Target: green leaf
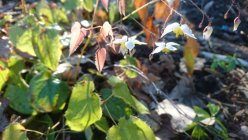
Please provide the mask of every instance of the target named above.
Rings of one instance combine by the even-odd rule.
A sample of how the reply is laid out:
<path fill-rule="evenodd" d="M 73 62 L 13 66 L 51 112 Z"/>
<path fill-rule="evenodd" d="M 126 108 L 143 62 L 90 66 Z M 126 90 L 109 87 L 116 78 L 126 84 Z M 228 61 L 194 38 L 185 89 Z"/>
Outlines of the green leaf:
<path fill-rule="evenodd" d="M 108 129 L 109 131 L 109 126 L 107 121 L 105 117 L 102 117 L 100 120 L 95 123 L 95 126 L 101 131 L 105 133 L 107 133 Z"/>
<path fill-rule="evenodd" d="M 94 0 L 82 0 L 82 4 L 85 10 L 89 11 L 87 12 L 92 12 L 93 10 L 93 8 Z"/>
<path fill-rule="evenodd" d="M 32 43 L 32 29 L 28 28 L 26 28 L 16 25 L 15 25 L 10 28 L 9 36 L 10 40 L 16 48 L 23 52 L 25 52 L 31 55 L 35 56 L 35 54 Z"/>
<path fill-rule="evenodd" d="M 135 109 L 140 113 L 142 114 L 146 114 L 149 113 L 149 110 L 141 103 L 134 97 L 131 94 L 128 88 L 128 87 L 124 81 L 117 77 L 113 76 L 109 78 L 108 83 L 112 86 L 113 90 L 113 95 L 116 97 L 120 98 L 126 102 L 128 104 Z"/>
<path fill-rule="evenodd" d="M 44 72 L 32 78 L 30 82 L 30 86 L 29 90 L 31 97 L 31 102 L 33 107 L 39 112 L 49 112 L 53 111 L 61 109 L 60 108 L 65 102 L 68 96 L 69 91 L 67 83 L 60 80 L 59 79 L 51 78 L 50 73 L 46 72 Z"/>
<path fill-rule="evenodd" d="M 217 115 L 218 111 L 219 113 L 220 107 L 219 106 L 209 103 L 207 106 L 210 112 L 211 116 L 215 117 L 213 116 Z"/>
<path fill-rule="evenodd" d="M 108 116 L 113 118 L 115 120 L 119 120 L 120 118 L 130 116 L 132 114 L 132 110 L 124 101 L 119 98 L 112 96 L 112 90 L 110 89 L 102 89 L 101 91 L 101 95 L 104 101 L 107 101 L 104 104 L 103 109 L 104 113 Z"/>
<path fill-rule="evenodd" d="M 194 106 L 193 108 L 197 115 L 199 117 L 204 118 L 202 119 L 209 118 L 210 117 L 209 113 L 203 109 L 197 106 Z"/>
<path fill-rule="evenodd" d="M 75 85 L 72 92 L 71 99 L 70 97 L 68 108 L 65 113 L 66 123 L 71 129 L 71 130 L 78 131 L 82 131 L 84 130 L 92 124 L 101 119 L 102 115 L 100 100 L 99 96 L 95 93 L 93 91 L 95 87 L 93 81 L 89 78 L 84 77 L 84 80 Z"/>
<path fill-rule="evenodd" d="M 114 2 L 110 2 L 109 9 L 109 13 L 108 11 L 109 16 L 109 20 L 111 24 L 112 23 L 116 21 L 119 17 L 118 8 L 116 1 L 112 1 Z"/>
<path fill-rule="evenodd" d="M 1 69 L 1 65 L 0 68 L 0 92 L 2 88 L 5 84 L 8 79 L 9 75 L 9 69 L 5 68 Z"/>
<path fill-rule="evenodd" d="M 10 107 L 16 111 L 25 114 L 30 114 L 34 113 L 34 111 L 29 101 L 30 97 L 28 92 L 28 88 L 23 87 L 19 87 L 15 85 L 9 84 L 4 95 L 9 101 Z"/>
<path fill-rule="evenodd" d="M 7 127 L 3 133 L 3 140 L 28 140 L 28 137 L 26 135 L 25 129 L 21 124 L 17 123 L 12 123 L 14 124 L 11 124 Z"/>
<path fill-rule="evenodd" d="M 138 118 L 134 117 L 131 117 L 131 118 L 127 120 L 123 118 L 119 120 L 119 122 L 117 126 L 112 126 L 109 130 L 107 134 L 107 140 L 155 140 L 155 137 L 153 132 L 151 128 L 144 122 Z"/>
<path fill-rule="evenodd" d="M 71 10 L 75 10 L 79 7 L 77 6 L 80 5 L 80 0 L 65 0 L 61 2 L 65 3 L 64 4 L 65 9 L 71 11 Z"/>
<path fill-rule="evenodd" d="M 62 45 L 60 41 L 59 36 L 56 30 L 50 29 L 43 30 L 39 29 L 38 29 L 33 32 L 34 34 L 33 40 L 34 48 L 36 54 L 42 63 L 46 66 L 52 70 L 56 70 L 57 66 L 58 66 L 59 62 L 62 52 Z"/>
<path fill-rule="evenodd" d="M 194 126 L 194 128 L 191 135 L 192 135 L 192 137 L 198 140 L 203 140 L 208 138 L 208 134 L 204 131 L 204 129 L 197 125 L 195 128 Z"/>

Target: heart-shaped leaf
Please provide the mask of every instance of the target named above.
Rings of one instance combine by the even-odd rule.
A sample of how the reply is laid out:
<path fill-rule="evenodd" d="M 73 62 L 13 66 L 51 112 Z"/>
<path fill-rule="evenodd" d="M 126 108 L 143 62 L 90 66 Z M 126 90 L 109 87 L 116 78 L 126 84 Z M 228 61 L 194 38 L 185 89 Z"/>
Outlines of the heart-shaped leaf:
<path fill-rule="evenodd" d="M 69 55 L 70 55 L 76 51 L 76 50 L 79 46 L 85 37 L 87 33 L 86 29 L 85 28 L 81 28 L 81 24 L 79 22 L 75 22 L 72 27 L 71 30 L 71 39 L 70 46 Z"/>
<path fill-rule="evenodd" d="M 25 129 L 21 124 L 17 123 L 12 123 L 14 124 L 11 124 L 7 127 L 3 133 L 3 135 L 2 139 L 5 140 L 29 140 L 26 134 Z"/>
<path fill-rule="evenodd" d="M 98 71 L 101 72 L 104 66 L 104 65 L 106 58 L 106 49 L 104 48 L 100 48 L 96 51 L 95 56 L 95 64 L 97 68 Z"/>
<path fill-rule="evenodd" d="M 152 130 L 145 122 L 138 118 L 131 116 L 128 120 L 124 118 L 121 118 L 119 121 L 118 125 L 115 126 L 115 125 L 110 128 L 107 134 L 107 140 L 155 140 L 155 136 Z"/>
<path fill-rule="evenodd" d="M 87 77 L 83 77 L 84 80 L 75 85 L 73 88 L 67 111 L 65 112 L 66 123 L 72 130 L 77 131 L 82 131 L 89 127 L 92 124 L 101 119 L 102 115 L 102 110 L 100 104 L 100 100 L 99 96 L 95 93 L 93 92 L 95 88 L 94 84 L 91 78 Z"/>

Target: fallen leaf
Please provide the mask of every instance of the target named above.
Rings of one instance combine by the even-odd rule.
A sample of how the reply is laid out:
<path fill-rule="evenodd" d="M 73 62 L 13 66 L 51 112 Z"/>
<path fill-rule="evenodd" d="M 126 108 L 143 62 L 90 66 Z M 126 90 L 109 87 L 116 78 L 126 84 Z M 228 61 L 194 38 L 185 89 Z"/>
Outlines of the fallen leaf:
<path fill-rule="evenodd" d="M 95 58 L 95 64 L 98 71 L 101 72 L 104 66 L 104 65 L 106 58 L 106 49 L 104 48 L 100 48 L 96 51 Z"/>
<path fill-rule="evenodd" d="M 106 10 L 107 12 L 108 10 L 108 0 L 101 0 L 102 4 Z"/>
<path fill-rule="evenodd" d="M 154 46 L 156 41 L 160 38 L 159 37 L 160 33 L 159 28 L 156 27 L 153 22 L 153 19 L 150 15 L 147 19 L 147 21 L 145 25 L 144 32 L 146 36 L 146 42 L 147 42 L 149 46 Z"/>
<path fill-rule="evenodd" d="M 147 22 L 146 21 L 148 16 L 148 9 L 149 8 L 146 7 L 142 8 L 142 9 L 138 11 L 138 14 L 143 24 Z M 136 9 L 137 9 L 146 4 L 147 2 L 147 0 L 134 0 L 133 3 L 134 1 L 134 5 Z"/>
<path fill-rule="evenodd" d="M 195 59 L 199 53 L 199 46 L 200 46 L 198 42 L 197 41 L 197 40 L 191 38 L 187 38 L 187 43 L 185 44 L 184 51 L 184 59 L 187 70 L 189 76 L 192 76 L 194 70 L 195 60 Z"/>
<path fill-rule="evenodd" d="M 125 0 L 118 0 L 118 6 L 119 12 L 120 14 L 125 16 L 125 7 L 126 9 L 125 4 Z"/>
<path fill-rule="evenodd" d="M 86 29 L 85 28 L 81 28 L 81 24 L 79 22 L 75 22 L 71 29 L 71 40 L 70 44 L 69 55 L 70 55 L 76 51 L 76 50 L 79 46 L 85 37 L 87 33 Z"/>

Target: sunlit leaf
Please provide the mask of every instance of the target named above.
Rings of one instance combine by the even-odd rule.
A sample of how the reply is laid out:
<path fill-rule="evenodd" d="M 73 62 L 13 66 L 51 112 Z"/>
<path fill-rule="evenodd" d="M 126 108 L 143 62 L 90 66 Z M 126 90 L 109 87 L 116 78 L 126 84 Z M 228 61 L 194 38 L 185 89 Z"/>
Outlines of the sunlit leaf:
<path fill-rule="evenodd" d="M 84 77 L 84 80 L 76 84 L 73 88 L 70 100 L 69 101 L 68 109 L 66 111 L 65 116 L 66 120 L 66 124 L 72 129 L 70 130 L 78 131 L 82 131 L 84 130 L 97 121 L 101 119 L 102 115 L 102 112 L 100 104 L 100 100 L 99 96 L 95 93 L 93 92 L 95 88 L 94 85 L 93 80 L 88 77 Z"/>
<path fill-rule="evenodd" d="M 218 115 L 216 114 L 220 111 L 220 107 L 217 105 L 209 103 L 207 106 L 210 112 L 211 116 L 213 116 Z"/>
<path fill-rule="evenodd" d="M 5 68 L 4 69 L 0 69 L 0 92 L 2 88 L 8 79 L 9 75 L 9 69 Z M 0 66 L 1 68 L 1 64 Z"/>
<path fill-rule="evenodd" d="M 178 8 L 180 4 L 180 0 L 167 0 L 168 2 L 168 4 L 164 4 L 166 3 L 166 1 L 162 1 L 156 2 L 154 10 L 154 16 L 156 20 L 160 19 L 164 21 L 165 21 L 168 20 L 166 21 L 170 20 L 173 14 L 173 11 L 171 14 L 171 8 L 176 9 L 174 10 L 178 9 Z M 169 16 L 171 17 L 168 17 Z"/>
<path fill-rule="evenodd" d="M 75 22 L 72 27 L 71 30 L 71 37 L 70 46 L 69 55 L 70 55 L 76 51 L 76 50 L 82 42 L 87 33 L 87 31 L 83 28 L 81 28 L 81 24 L 79 22 Z"/>
<path fill-rule="evenodd" d="M 203 128 L 200 128 L 202 127 L 198 125 L 195 127 L 194 128 L 191 135 L 192 135 L 192 137 L 198 140 L 203 139 L 207 139 L 208 137 L 208 135 Z"/>
<path fill-rule="evenodd" d="M 233 32 L 234 30 L 235 32 L 238 28 L 241 22 L 240 18 L 238 17 L 237 16 L 234 20 Z"/>
<path fill-rule="evenodd" d="M 118 124 L 116 127 L 115 125 L 110 128 L 107 134 L 107 140 L 155 140 L 155 136 L 151 128 L 143 121 L 138 118 L 132 116 L 127 120 L 123 118 L 120 119 Z"/>
<path fill-rule="evenodd" d="M 101 95 L 103 99 L 104 103 L 105 102 L 103 106 L 103 110 L 105 115 L 114 119 L 114 120 L 118 120 L 122 117 L 126 117 L 132 114 L 132 110 L 130 106 L 125 103 L 122 99 L 112 96 L 112 90 L 110 89 L 102 89 L 101 91 Z"/>
<path fill-rule="evenodd" d="M 142 8 L 142 9 L 138 11 L 138 14 L 143 24 L 147 22 L 146 21 L 148 16 L 148 9 L 149 8 L 146 7 Z M 134 0 L 133 3 L 134 1 L 134 5 L 136 9 L 137 9 L 144 5 L 149 1 L 146 0 Z"/>
<path fill-rule="evenodd" d="M 95 64 L 97 68 L 98 71 L 101 72 L 104 66 L 104 65 L 106 59 L 106 55 L 107 53 L 105 48 L 100 48 L 96 51 L 95 58 Z"/>
<path fill-rule="evenodd" d="M 106 21 L 106 23 L 105 21 L 101 29 L 101 33 L 104 39 L 109 36 L 110 36 L 112 41 L 113 37 L 113 34 L 112 27 L 109 23 L 109 22 Z"/>
<path fill-rule="evenodd" d="M 48 112 L 55 111 L 59 110 L 66 100 L 69 94 L 69 89 L 67 83 L 55 78 L 52 78 L 50 74 L 45 72 L 36 76 L 31 79 L 30 84 L 29 92 L 31 95 L 31 99 L 32 105 L 36 111 L 41 112 Z"/>
<path fill-rule="evenodd" d="M 26 134 L 25 129 L 21 124 L 17 123 L 13 123 L 11 124 L 4 130 L 2 139 L 5 140 L 28 140 L 28 138 Z"/>
<path fill-rule="evenodd" d="M 215 122 L 215 117 L 208 117 L 210 118 L 206 118 L 200 121 L 202 123 L 206 125 L 213 125 Z"/>
<path fill-rule="evenodd" d="M 125 7 L 126 3 L 125 5 L 125 0 L 118 0 L 118 6 L 119 12 L 120 14 L 125 16 L 125 15 L 126 5 Z"/>
<path fill-rule="evenodd" d="M 117 77 L 113 76 L 109 78 L 108 83 L 112 86 L 113 90 L 113 92 L 112 90 L 114 96 L 119 98 L 125 101 L 125 103 L 129 104 L 129 105 L 135 109 L 140 113 L 145 114 L 149 113 L 148 109 L 134 97 L 131 94 L 128 88 L 128 87 L 124 81 Z"/>
<path fill-rule="evenodd" d="M 26 29 L 21 27 L 17 25 L 10 27 L 9 36 L 10 40 L 16 48 L 23 52 L 25 52 L 31 55 L 35 56 L 35 54 L 32 43 L 32 30 L 30 29 Z"/>
<path fill-rule="evenodd" d="M 38 57 L 43 64 L 52 70 L 56 70 L 57 66 L 58 66 L 59 62 L 62 52 L 62 44 L 61 44 L 59 36 L 56 30 L 50 29 L 44 29 L 46 30 L 39 29 L 35 29 L 37 30 L 33 31 L 33 43 L 35 52 Z"/>
<path fill-rule="evenodd" d="M 80 0 L 83 2 L 81 3 L 85 10 L 89 11 L 87 12 L 92 12 L 94 7 L 93 8 L 94 4 L 94 1 L 92 0 Z"/>
<path fill-rule="evenodd" d="M 102 4 L 106 10 L 107 12 L 108 10 L 108 0 L 101 0 Z"/>
<path fill-rule="evenodd" d="M 146 23 L 145 24 L 144 32 L 146 36 L 146 41 L 148 44 L 148 46 L 154 46 L 155 42 L 159 39 L 160 32 L 159 28 L 156 27 L 153 22 L 153 19 L 150 15 L 147 19 Z"/>
<path fill-rule="evenodd" d="M 184 60 L 187 70 L 189 76 L 192 76 L 194 69 L 195 62 L 195 58 L 196 58 L 199 52 L 199 46 L 200 46 L 198 42 L 195 39 L 191 38 L 187 38 L 187 43 L 185 44 L 184 51 Z"/>

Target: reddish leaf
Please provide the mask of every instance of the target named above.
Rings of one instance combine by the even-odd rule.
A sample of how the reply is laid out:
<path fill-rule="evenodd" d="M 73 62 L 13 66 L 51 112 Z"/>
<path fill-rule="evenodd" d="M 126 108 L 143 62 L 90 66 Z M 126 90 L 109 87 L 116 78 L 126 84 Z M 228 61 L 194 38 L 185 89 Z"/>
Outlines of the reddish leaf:
<path fill-rule="evenodd" d="M 125 0 L 118 0 L 118 6 L 119 12 L 120 14 L 125 16 L 125 7 L 126 9 L 125 4 Z"/>
<path fill-rule="evenodd" d="M 101 33 L 104 39 L 106 39 L 106 37 L 110 36 L 112 41 L 113 37 L 113 35 L 112 26 L 108 23 L 110 22 L 104 22 L 104 23 L 101 29 Z"/>
<path fill-rule="evenodd" d="M 199 46 L 200 46 L 198 42 L 194 39 L 189 37 L 187 39 L 187 43 L 185 44 L 184 51 L 184 59 L 185 63 L 188 73 L 189 76 L 192 76 L 194 69 L 195 59 L 199 53 Z"/>
<path fill-rule="evenodd" d="M 171 16 L 170 15 L 171 8 L 176 9 L 178 8 L 180 4 L 180 0 L 174 0 L 171 6 L 172 7 L 167 7 L 170 5 L 166 2 L 168 4 L 165 4 L 165 1 L 161 2 L 157 2 L 155 6 L 154 12 L 154 16 L 156 20 L 158 19 L 162 19 L 164 22 L 167 18 L 167 16 L 168 18 L 168 20 L 173 16 Z M 168 16 L 169 16 L 171 17 L 169 17 Z"/>
<path fill-rule="evenodd" d="M 87 32 L 85 28 L 81 28 L 81 24 L 79 22 L 75 22 L 71 29 L 71 39 L 70 44 L 69 55 L 70 55 L 76 51 L 76 50 L 79 46 L 85 37 L 87 33 Z"/>
<path fill-rule="evenodd" d="M 146 22 L 148 15 L 148 8 L 146 7 L 144 8 L 142 8 L 142 9 L 138 11 L 138 14 L 143 24 Z M 136 9 L 137 9 L 146 4 L 147 2 L 147 0 L 134 0 L 134 5 Z"/>
<path fill-rule="evenodd" d="M 104 48 L 100 48 L 96 51 L 95 56 L 95 64 L 98 71 L 101 72 L 104 66 L 104 65 L 106 58 L 106 49 Z"/>
<path fill-rule="evenodd" d="M 144 32 L 146 36 L 146 42 L 147 42 L 149 46 L 154 46 L 156 41 L 158 40 L 160 35 L 159 35 L 160 33 L 159 28 L 156 27 L 153 22 L 153 19 L 150 15 L 147 19 L 147 21 L 145 25 L 146 29 L 145 27 Z"/>
<path fill-rule="evenodd" d="M 106 10 L 107 12 L 108 10 L 108 0 L 101 0 L 102 4 Z"/>

